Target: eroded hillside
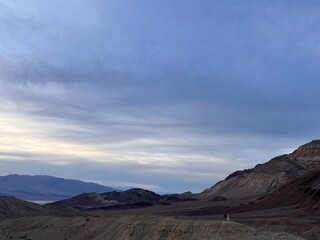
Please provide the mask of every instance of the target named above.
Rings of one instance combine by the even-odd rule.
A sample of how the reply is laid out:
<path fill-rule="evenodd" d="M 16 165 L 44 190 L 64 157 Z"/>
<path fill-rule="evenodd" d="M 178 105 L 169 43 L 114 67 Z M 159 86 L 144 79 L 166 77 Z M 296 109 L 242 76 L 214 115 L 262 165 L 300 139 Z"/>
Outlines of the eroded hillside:
<path fill-rule="evenodd" d="M 78 240 L 82 239 L 99 240 L 196 240 L 194 239 L 209 240 L 227 239 L 230 240 L 274 240 L 278 239 L 287 240 L 295 240 L 302 239 L 286 233 L 274 233 L 262 231 L 234 222 L 177 220 L 170 218 L 156 217 L 128 216 L 126 217 L 113 218 L 93 217 L 62 218 L 48 217 L 35 217 L 29 218 L 9 219 L 0 223 L 0 229 L 2 229 L 0 235 L 2 240 L 14 239 L 51 240 Z"/>

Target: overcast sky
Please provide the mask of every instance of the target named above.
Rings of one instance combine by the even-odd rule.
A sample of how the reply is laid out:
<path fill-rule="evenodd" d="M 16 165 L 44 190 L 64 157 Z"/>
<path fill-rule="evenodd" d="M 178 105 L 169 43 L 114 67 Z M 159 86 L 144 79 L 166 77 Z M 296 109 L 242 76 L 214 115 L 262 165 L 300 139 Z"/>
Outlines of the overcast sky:
<path fill-rule="evenodd" d="M 235 0 L 231 1 L 207 0 L 194 1 L 188 0 L 67 0 L 0 0 L 0 175 L 15 174 L 43 174 L 92 181 L 111 186 L 138 186 L 161 192 L 203 191 L 236 170 L 252 167 L 277 155 L 290 152 L 297 147 L 320 136 L 320 1 Z"/>

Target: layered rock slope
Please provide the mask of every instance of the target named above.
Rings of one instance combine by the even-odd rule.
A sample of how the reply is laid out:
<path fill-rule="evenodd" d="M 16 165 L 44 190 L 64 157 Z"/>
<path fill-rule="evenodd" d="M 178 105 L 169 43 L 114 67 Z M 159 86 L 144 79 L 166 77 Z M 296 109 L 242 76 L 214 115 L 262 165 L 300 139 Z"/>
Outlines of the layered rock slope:
<path fill-rule="evenodd" d="M 307 173 L 282 185 L 276 190 L 270 194 L 260 200 L 256 203 L 254 205 L 250 206 L 250 210 L 272 209 L 273 208 L 288 206 L 293 206 L 296 208 L 309 208 L 315 210 L 320 210 L 320 171 L 316 170 Z"/>
<path fill-rule="evenodd" d="M 301 146 L 291 154 L 287 154 L 273 158 L 267 163 L 257 165 L 251 169 L 241 171 L 237 171 L 228 176 L 227 178 L 201 193 L 198 197 L 210 200 L 215 197 L 220 196 L 230 199 L 253 200 L 271 193 L 283 184 L 303 175 L 312 170 L 320 169 L 320 140 L 316 140 Z"/>

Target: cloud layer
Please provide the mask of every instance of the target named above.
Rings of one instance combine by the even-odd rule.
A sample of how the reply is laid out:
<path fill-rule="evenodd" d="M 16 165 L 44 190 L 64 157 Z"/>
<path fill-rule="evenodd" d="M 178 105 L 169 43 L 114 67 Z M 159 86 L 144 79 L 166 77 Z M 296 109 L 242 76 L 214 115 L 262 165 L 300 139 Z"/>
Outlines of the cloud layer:
<path fill-rule="evenodd" d="M 50 2 L 42 0 L 27 3 L 26 1 L 0 1 L 0 173 L 48 174 L 106 183 L 145 186 L 162 192 L 185 191 L 201 191 L 235 170 L 251 167 L 278 154 L 288 152 L 307 141 L 318 137 L 320 133 L 318 125 L 320 118 L 317 104 L 320 100 L 319 88 L 320 32 L 318 27 L 320 4 L 316 1 L 284 1 L 280 2 L 266 1 L 141 1 L 58 1 Z"/>

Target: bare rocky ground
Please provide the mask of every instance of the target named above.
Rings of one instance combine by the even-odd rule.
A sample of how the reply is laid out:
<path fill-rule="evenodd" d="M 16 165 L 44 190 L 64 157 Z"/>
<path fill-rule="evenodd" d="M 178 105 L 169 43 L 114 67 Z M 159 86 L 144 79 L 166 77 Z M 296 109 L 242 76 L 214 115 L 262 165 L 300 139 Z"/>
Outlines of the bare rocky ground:
<path fill-rule="evenodd" d="M 14 239 L 51 240 L 97 240 L 101 239 L 124 240 L 178 240 L 227 239 L 300 239 L 316 240 L 320 239 L 320 212 L 294 206 L 242 212 L 236 206 L 242 205 L 236 200 L 229 200 L 213 202 L 203 200 L 174 203 L 170 205 L 160 205 L 148 207 L 128 209 L 102 209 L 78 212 L 67 208 L 62 208 L 57 212 L 56 207 L 38 205 L 24 202 L 14 198 L 4 197 L 2 201 L 3 208 L 0 213 L 3 219 L 0 223 L 0 240 Z M 230 214 L 231 222 L 224 221 L 224 213 Z"/>
<path fill-rule="evenodd" d="M 247 212 L 233 213 L 221 202 L 215 203 L 198 201 L 196 202 L 186 202 L 178 203 L 167 206 L 157 206 L 133 209 L 105 210 L 80 212 L 87 215 L 66 217 L 60 216 L 36 216 L 12 218 L 8 218 L 0 222 L 0 240 L 14 239 L 51 240 L 97 240 L 101 239 L 120 240 L 174 240 L 237 239 L 306 239 L 315 240 L 320 239 L 320 215 L 316 213 L 307 213 L 306 209 L 284 208 Z M 230 213 L 231 222 L 224 221 L 223 212 Z"/>
<path fill-rule="evenodd" d="M 281 239 L 286 240 L 292 239 L 296 240 L 303 239 L 287 233 L 276 233 L 268 231 L 262 231 L 236 222 L 193 220 L 184 220 L 165 217 L 127 215 L 123 217 L 100 216 L 74 217 L 67 218 L 51 217 L 33 217 L 12 219 L 8 219 L 0 222 L 0 239 L 5 240 L 9 239 L 48 240 L 144 240 L 219 240 L 217 239 L 238 240 L 242 239 L 249 240 L 264 240 Z"/>

